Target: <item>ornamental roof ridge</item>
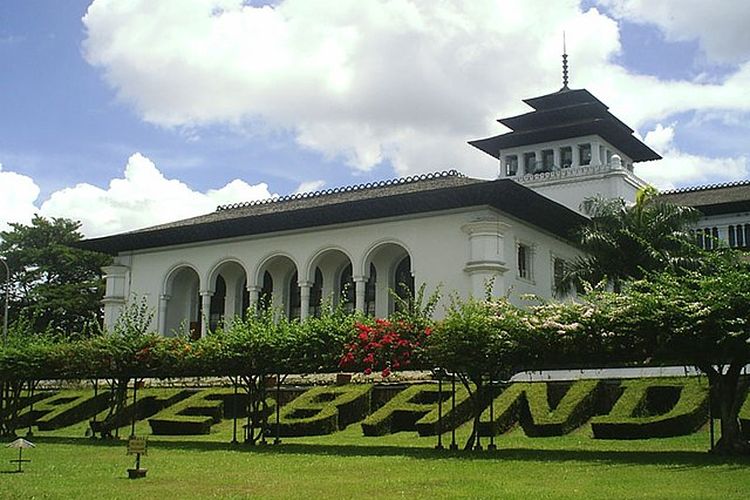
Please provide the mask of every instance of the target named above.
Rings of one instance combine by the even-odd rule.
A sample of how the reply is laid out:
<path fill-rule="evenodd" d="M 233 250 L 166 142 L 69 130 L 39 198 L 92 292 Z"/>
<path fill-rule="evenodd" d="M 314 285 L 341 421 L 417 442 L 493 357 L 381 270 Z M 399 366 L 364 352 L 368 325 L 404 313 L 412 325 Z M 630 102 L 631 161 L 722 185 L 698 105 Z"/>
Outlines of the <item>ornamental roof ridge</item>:
<path fill-rule="evenodd" d="M 411 176 L 401 177 L 384 180 L 344 186 L 309 192 L 298 193 L 282 196 L 278 196 L 259 200 L 220 205 L 216 208 L 216 212 L 224 211 L 274 203 L 278 203 L 325 196 L 340 193 L 382 188 L 387 186 L 407 184 L 423 181 L 441 178 L 456 177 L 463 178 L 467 176 L 456 169 L 452 169 L 443 171 L 433 172 Z"/>
<path fill-rule="evenodd" d="M 686 193 L 715 189 L 719 189 L 731 187 L 736 187 L 750 185 L 750 178 L 745 180 L 733 181 L 695 186 L 690 186 L 661 191 L 660 195 L 668 195 Z"/>

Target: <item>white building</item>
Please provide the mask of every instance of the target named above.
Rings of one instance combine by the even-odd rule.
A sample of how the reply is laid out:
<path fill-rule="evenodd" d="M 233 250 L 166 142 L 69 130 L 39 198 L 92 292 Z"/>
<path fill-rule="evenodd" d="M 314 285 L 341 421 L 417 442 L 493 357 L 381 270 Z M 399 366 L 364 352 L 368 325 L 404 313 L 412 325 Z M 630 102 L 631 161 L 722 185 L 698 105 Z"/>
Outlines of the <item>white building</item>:
<path fill-rule="evenodd" d="M 694 207 L 702 213 L 702 217 L 695 230 L 696 242 L 701 248 L 712 249 L 720 245 L 736 248 L 746 249 L 750 248 L 750 181 L 742 181 L 727 183 L 692 187 L 668 191 L 661 193 L 662 198 L 674 204 Z"/>
<path fill-rule="evenodd" d="M 501 161 L 501 178 L 491 181 L 468 178 L 454 171 L 303 194 L 259 202 L 219 207 L 215 212 L 198 217 L 108 237 L 85 240 L 84 247 L 114 254 L 114 264 L 106 268 L 105 324 L 111 325 L 129 296 L 144 296 L 155 309 L 158 331 L 166 335 L 178 330 L 200 333 L 251 308 L 268 302 L 290 316 L 306 317 L 317 312 L 324 297 L 343 301 L 351 308 L 386 317 L 395 308 L 389 289 L 402 293 L 399 283 L 413 289 L 425 283 L 430 291 L 440 284 L 459 295 L 483 296 L 486 280 L 494 279 L 494 293 L 517 297 L 527 292 L 551 298 L 565 263 L 580 254 L 573 241 L 573 231 L 587 219 L 576 211 L 583 198 L 597 194 L 634 199 L 635 190 L 645 184 L 633 174 L 632 163 L 660 157 L 631 134 L 632 130 L 610 114 L 605 106 L 586 90 L 569 90 L 566 85 L 558 92 L 524 101 L 534 109 L 531 113 L 499 120 L 514 131 L 470 143 Z"/>

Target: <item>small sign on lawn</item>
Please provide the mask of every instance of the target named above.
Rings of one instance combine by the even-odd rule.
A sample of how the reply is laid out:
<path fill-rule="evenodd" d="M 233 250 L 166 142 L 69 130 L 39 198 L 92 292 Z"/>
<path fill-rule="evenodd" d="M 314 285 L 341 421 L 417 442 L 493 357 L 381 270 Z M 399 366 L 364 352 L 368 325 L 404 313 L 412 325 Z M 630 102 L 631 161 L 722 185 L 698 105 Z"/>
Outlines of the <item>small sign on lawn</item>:
<path fill-rule="evenodd" d="M 147 439 L 145 438 L 131 437 L 128 442 L 127 454 L 132 455 L 136 454 L 145 455 L 147 454 Z"/>

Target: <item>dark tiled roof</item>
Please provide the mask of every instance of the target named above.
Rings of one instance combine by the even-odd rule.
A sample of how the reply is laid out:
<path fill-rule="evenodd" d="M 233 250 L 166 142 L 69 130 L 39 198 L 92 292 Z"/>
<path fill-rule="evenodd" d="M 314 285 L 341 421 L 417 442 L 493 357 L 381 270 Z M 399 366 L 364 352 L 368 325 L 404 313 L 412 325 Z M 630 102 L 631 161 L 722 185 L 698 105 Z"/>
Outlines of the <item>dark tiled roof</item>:
<path fill-rule="evenodd" d="M 113 254 L 123 251 L 152 248 L 289 230 L 310 228 L 343 223 L 367 221 L 390 217 L 419 214 L 474 206 L 491 206 L 508 214 L 566 239 L 570 237 L 573 229 L 585 221 L 584 217 L 509 179 L 487 181 L 465 177 L 455 172 L 384 182 L 371 186 L 351 187 L 278 201 L 259 202 L 219 208 L 214 213 L 130 232 L 82 241 L 79 245 L 85 248 Z"/>
<path fill-rule="evenodd" d="M 684 188 L 661 192 L 660 196 L 673 204 L 694 207 L 698 209 L 706 215 L 715 215 L 736 212 L 750 211 L 750 180 Z"/>
<path fill-rule="evenodd" d="M 633 135 L 633 130 L 609 112 L 605 105 L 585 89 L 567 90 L 523 101 L 534 108 L 533 112 L 498 120 L 513 130 L 512 132 L 469 142 L 474 146 L 492 156 L 498 158 L 500 150 L 589 135 L 598 135 L 619 149 L 635 162 L 661 159 L 659 155 Z"/>

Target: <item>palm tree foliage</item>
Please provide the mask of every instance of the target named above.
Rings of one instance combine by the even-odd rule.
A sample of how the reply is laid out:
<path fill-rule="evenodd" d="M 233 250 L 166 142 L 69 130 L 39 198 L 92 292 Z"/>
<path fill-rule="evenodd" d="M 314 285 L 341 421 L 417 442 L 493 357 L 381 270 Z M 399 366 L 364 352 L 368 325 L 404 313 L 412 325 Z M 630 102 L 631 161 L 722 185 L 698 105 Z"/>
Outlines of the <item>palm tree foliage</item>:
<path fill-rule="evenodd" d="M 586 199 L 581 206 L 584 213 L 590 217 L 590 223 L 580 229 L 577 235 L 580 247 L 586 254 L 569 265 L 562 283 L 563 291 L 568 291 L 573 286 L 579 286 L 585 283 L 592 285 L 605 282 L 619 292 L 623 281 L 642 278 L 651 271 L 695 269 L 701 261 L 701 251 L 695 244 L 689 229 L 700 217 L 700 212 L 692 208 L 674 205 L 661 199 L 656 188 L 648 187 L 637 192 L 635 204 L 629 205 L 619 198 L 611 199 L 596 197 Z"/>

